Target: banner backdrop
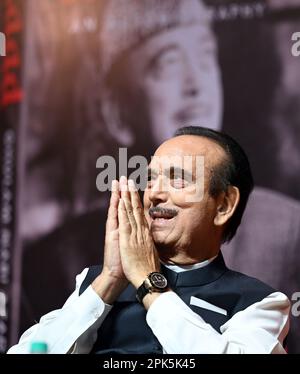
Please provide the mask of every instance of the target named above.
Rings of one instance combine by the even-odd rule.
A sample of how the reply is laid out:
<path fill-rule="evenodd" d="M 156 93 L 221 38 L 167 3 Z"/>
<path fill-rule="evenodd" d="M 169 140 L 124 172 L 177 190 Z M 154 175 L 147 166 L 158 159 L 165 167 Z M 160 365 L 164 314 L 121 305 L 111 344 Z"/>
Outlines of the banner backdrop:
<path fill-rule="evenodd" d="M 1 164 L 0 181 L 0 302 L 0 352 L 5 352 L 8 347 L 9 342 L 17 338 L 20 302 L 21 268 L 20 256 L 22 248 L 20 238 L 17 233 L 17 220 L 18 200 L 17 196 L 18 190 L 16 185 L 17 177 L 17 159 L 18 155 L 17 142 L 18 133 L 20 130 L 19 123 L 20 111 L 23 94 L 21 79 L 22 79 L 22 66 L 23 8 L 20 0 L 5 0 L 0 3 L 0 31 L 4 38 L 4 50 L 0 58 L 0 133 L 1 149 L 0 160 Z"/>
<path fill-rule="evenodd" d="M 7 56 L 0 57 L 1 178 L 0 317 L 0 351 L 5 352 L 19 337 L 21 333 L 49 311 L 61 307 L 75 285 L 75 276 L 87 266 L 101 262 L 109 191 L 99 191 L 96 186 L 97 177 L 104 167 L 96 167 L 97 158 L 107 154 L 117 160 L 116 178 L 122 165 L 135 155 L 150 157 L 156 147 L 182 125 L 200 125 L 227 132 L 239 141 L 249 156 L 256 184 L 237 235 L 231 242 L 223 246 L 223 254 L 229 266 L 268 283 L 288 295 L 291 300 L 291 333 L 288 340 L 288 351 L 300 353 L 300 150 L 300 2 L 295 1 L 149 0 L 3 0 L 0 5 L 0 29 L 6 36 Z M 129 164 L 128 175 L 134 170 Z"/>

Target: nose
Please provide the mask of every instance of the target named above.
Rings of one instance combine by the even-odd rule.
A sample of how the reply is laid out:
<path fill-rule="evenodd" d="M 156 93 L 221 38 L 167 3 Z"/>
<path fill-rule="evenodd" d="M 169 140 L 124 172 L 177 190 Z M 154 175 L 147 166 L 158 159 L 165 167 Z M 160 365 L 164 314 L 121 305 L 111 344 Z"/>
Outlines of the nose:
<path fill-rule="evenodd" d="M 183 83 L 183 92 L 184 96 L 194 97 L 200 94 L 200 90 L 199 73 L 199 69 L 195 64 L 191 59 L 187 58 L 186 58 L 184 62 Z"/>
<path fill-rule="evenodd" d="M 158 176 L 155 181 L 152 182 L 151 187 L 148 188 L 148 195 L 149 199 L 153 205 L 153 206 L 157 206 L 160 203 L 167 201 L 168 197 L 168 187 L 166 182 L 166 178 L 162 176 Z"/>

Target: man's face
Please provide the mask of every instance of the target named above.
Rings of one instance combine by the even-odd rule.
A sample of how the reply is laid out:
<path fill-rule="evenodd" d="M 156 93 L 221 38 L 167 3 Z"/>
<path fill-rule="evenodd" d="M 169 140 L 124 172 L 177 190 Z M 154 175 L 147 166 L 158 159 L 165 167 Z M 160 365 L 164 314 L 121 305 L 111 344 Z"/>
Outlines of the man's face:
<path fill-rule="evenodd" d="M 177 128 L 186 125 L 198 125 L 216 129 L 221 128 L 222 106 L 222 92 L 219 67 L 217 61 L 217 53 L 215 41 L 208 23 L 202 22 L 204 24 L 178 27 L 155 36 L 131 53 L 129 63 L 132 70 L 131 78 L 132 85 L 137 85 L 137 92 L 141 92 L 147 108 L 155 143 L 159 144 L 172 136 Z"/>
<path fill-rule="evenodd" d="M 217 204 L 216 199 L 208 194 L 212 168 L 224 159 L 224 152 L 222 148 L 212 141 L 204 137 L 184 135 L 169 140 L 162 144 L 157 150 L 154 157 L 148 166 L 152 177 L 148 182 L 144 195 L 144 204 L 145 214 L 155 243 L 162 259 L 164 252 L 171 249 L 175 255 L 181 254 L 180 261 L 184 264 L 187 254 L 190 250 L 189 259 L 193 254 L 193 250 L 198 249 L 194 252 L 199 254 L 199 247 L 208 245 L 216 235 L 214 220 L 216 214 Z M 179 173 L 174 177 L 169 163 L 164 161 L 168 159 L 174 161 L 171 166 L 179 169 L 186 164 L 181 161 L 186 155 L 195 158 L 200 156 L 204 157 L 204 174 L 195 175 L 195 164 L 184 169 L 185 180 Z M 198 201 L 190 202 L 189 195 L 196 191 L 196 184 L 202 184 L 204 188 L 202 199 Z M 191 173 L 194 179 L 188 178 Z"/>

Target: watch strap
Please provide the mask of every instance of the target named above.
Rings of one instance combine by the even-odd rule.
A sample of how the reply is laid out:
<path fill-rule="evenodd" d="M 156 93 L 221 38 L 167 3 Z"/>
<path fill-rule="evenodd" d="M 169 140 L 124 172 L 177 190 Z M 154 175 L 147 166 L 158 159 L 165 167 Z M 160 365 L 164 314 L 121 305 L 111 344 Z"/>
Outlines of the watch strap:
<path fill-rule="evenodd" d="M 137 289 L 136 296 L 137 301 L 141 304 L 142 304 L 143 299 L 150 291 L 149 289 L 145 287 L 144 282 L 143 282 L 141 286 Z"/>

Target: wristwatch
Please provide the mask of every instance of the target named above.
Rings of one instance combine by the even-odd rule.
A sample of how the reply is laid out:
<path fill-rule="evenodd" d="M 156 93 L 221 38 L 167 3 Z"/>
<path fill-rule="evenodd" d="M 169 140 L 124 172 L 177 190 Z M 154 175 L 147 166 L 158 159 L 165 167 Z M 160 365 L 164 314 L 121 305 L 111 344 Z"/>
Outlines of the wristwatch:
<path fill-rule="evenodd" d="M 167 290 L 168 288 L 168 283 L 166 278 L 162 273 L 158 272 L 154 272 L 150 273 L 142 284 L 137 290 L 136 297 L 138 301 L 138 302 L 142 304 L 143 299 L 148 293 L 157 292 L 161 293 Z"/>

